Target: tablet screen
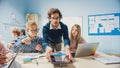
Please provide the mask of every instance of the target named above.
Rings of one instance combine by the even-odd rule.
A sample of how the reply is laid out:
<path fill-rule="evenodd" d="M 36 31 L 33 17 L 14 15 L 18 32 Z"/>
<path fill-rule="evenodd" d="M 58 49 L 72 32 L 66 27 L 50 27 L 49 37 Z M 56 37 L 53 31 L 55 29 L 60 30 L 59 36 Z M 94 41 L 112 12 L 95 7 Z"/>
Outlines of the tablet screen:
<path fill-rule="evenodd" d="M 52 64 L 53 63 L 54 64 L 67 63 L 71 63 L 72 62 L 65 53 L 63 53 L 59 52 L 61 53 L 56 53 L 50 56 Z"/>

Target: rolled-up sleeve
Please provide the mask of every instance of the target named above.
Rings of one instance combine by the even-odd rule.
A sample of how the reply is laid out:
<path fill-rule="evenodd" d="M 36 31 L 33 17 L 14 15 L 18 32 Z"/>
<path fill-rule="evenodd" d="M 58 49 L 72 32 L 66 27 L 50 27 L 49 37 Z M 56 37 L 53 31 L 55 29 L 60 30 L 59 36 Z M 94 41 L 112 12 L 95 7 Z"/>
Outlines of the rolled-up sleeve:
<path fill-rule="evenodd" d="M 68 35 L 68 30 L 67 26 L 65 26 L 63 32 L 64 45 L 67 46 L 65 45 L 70 45 L 70 41 Z"/>
<path fill-rule="evenodd" d="M 42 44 L 44 49 L 46 50 L 46 47 L 50 44 L 48 42 L 48 38 L 47 27 L 46 29 L 44 25 L 43 29 L 42 34 L 43 32 L 43 44 Z"/>

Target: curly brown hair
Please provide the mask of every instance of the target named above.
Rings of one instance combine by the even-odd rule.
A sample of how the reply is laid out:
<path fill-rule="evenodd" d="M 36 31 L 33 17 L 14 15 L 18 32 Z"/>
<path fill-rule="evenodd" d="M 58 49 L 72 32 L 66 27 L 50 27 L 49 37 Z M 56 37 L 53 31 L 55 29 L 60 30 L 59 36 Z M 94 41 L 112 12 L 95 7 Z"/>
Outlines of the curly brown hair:
<path fill-rule="evenodd" d="M 52 14 L 57 13 L 58 13 L 61 20 L 62 16 L 62 15 L 59 9 L 57 8 L 50 8 L 48 11 L 48 18 L 50 18 Z"/>

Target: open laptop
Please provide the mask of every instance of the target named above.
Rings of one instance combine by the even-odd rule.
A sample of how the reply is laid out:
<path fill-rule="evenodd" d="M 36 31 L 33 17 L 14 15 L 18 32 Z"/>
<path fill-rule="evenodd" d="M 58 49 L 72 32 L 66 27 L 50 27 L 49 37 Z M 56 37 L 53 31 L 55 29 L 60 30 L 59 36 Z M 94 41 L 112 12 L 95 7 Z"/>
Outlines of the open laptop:
<path fill-rule="evenodd" d="M 11 68 L 13 63 L 14 62 L 17 55 L 15 52 L 13 59 L 10 60 L 12 61 L 10 61 L 6 64 L 4 64 L 2 68 Z"/>
<path fill-rule="evenodd" d="M 79 44 L 76 51 L 75 56 L 76 57 L 81 57 L 94 55 L 96 51 L 99 44 L 99 42 L 94 42 L 96 43 L 89 43 Z"/>
<path fill-rule="evenodd" d="M 13 58 L 7 65 L 3 66 L 3 68 L 20 68 L 21 67 L 19 63 L 19 67 L 16 67 L 15 63 L 18 65 L 16 61 L 15 60 L 20 51 L 19 52 L 20 49 L 20 47 L 16 53 L 14 53 L 14 57 Z"/>

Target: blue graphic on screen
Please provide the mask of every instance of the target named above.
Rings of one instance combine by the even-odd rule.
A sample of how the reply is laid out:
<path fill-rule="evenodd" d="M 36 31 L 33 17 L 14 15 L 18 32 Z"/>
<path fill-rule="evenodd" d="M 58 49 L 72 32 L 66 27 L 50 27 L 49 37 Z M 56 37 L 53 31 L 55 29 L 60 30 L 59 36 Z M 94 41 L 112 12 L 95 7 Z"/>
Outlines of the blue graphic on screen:
<path fill-rule="evenodd" d="M 110 14 L 105 14 L 93 15 L 89 15 L 88 18 L 88 31 L 89 35 L 120 35 L 120 13 L 112 13 Z"/>

